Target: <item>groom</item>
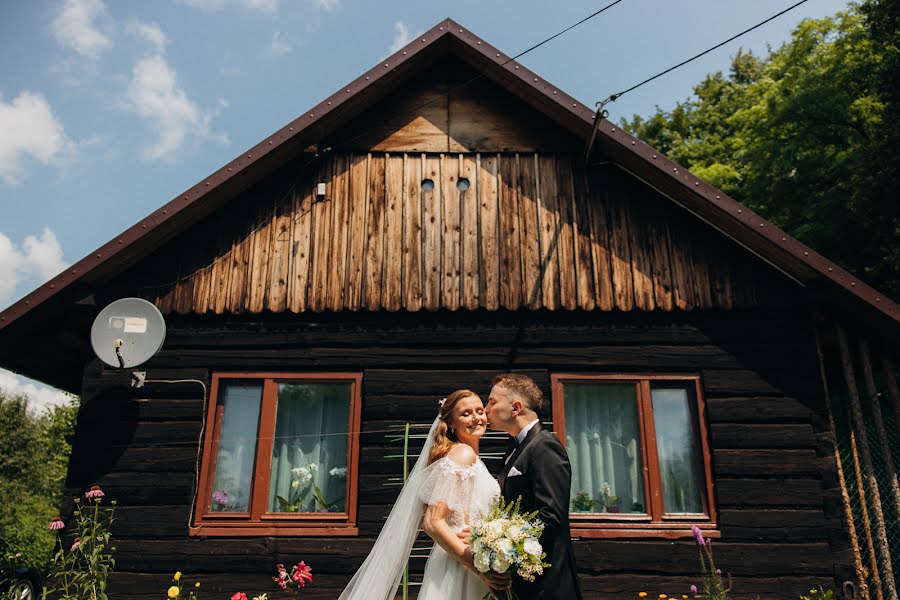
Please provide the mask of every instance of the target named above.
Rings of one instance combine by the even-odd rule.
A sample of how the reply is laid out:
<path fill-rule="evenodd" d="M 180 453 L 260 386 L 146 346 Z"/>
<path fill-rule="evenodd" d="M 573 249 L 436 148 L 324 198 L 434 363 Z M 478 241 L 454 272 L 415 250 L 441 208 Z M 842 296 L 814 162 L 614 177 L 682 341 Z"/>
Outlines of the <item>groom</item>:
<path fill-rule="evenodd" d="M 536 413 L 541 407 L 543 395 L 539 387 L 530 377 L 519 374 L 503 374 L 495 377 L 486 410 L 490 428 L 508 433 L 515 441 L 515 447 L 508 452 L 499 475 L 499 482 L 504 499 L 508 502 L 522 496 L 522 511 L 539 511 L 538 515 L 545 525 L 540 541 L 547 555 L 545 561 L 552 565 L 533 583 L 526 582 L 513 575 L 512 587 L 521 600 L 574 600 L 583 598 L 579 587 L 573 547 L 571 542 L 568 510 L 571 484 L 571 468 L 565 449 L 553 433 L 543 428 Z"/>

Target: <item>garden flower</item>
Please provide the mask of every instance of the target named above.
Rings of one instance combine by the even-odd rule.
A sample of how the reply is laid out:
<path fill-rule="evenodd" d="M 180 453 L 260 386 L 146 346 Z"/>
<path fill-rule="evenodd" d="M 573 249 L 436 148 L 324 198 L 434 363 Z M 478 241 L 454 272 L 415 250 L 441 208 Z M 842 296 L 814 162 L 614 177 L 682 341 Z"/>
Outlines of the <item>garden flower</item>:
<path fill-rule="evenodd" d="M 693 535 L 699 546 L 703 546 L 705 543 L 701 530 L 694 524 L 691 529 Z"/>
<path fill-rule="evenodd" d="M 229 496 L 227 490 L 215 490 L 212 494 L 212 500 L 217 503 L 224 505 L 229 502 Z"/>
<path fill-rule="evenodd" d="M 173 579 L 173 580 L 177 582 L 180 581 L 182 574 L 180 571 L 178 571 L 174 574 Z"/>
<path fill-rule="evenodd" d="M 244 592 L 238 592 L 234 594 L 233 594 L 231 598 L 231 600 L 249 600 Z"/>
<path fill-rule="evenodd" d="M 696 595 L 698 594 L 698 590 L 697 586 L 692 584 L 690 587 L 690 590 L 692 594 Z"/>
<path fill-rule="evenodd" d="M 172 586 L 168 589 L 167 593 L 167 597 L 171 599 L 175 599 L 179 596 L 180 592 L 179 588 L 176 586 Z"/>
<path fill-rule="evenodd" d="M 293 580 L 301 587 L 305 587 L 306 582 L 311 582 L 313 579 L 310 566 L 306 565 L 304 561 L 300 561 L 293 569 Z"/>
<path fill-rule="evenodd" d="M 104 493 L 99 486 L 93 485 L 95 486 L 91 486 L 90 490 L 85 493 L 85 498 L 89 499 L 100 498 L 104 497 Z"/>
<path fill-rule="evenodd" d="M 201 584 L 200 583 L 199 581 L 195 583 L 195 588 L 199 588 Z"/>
<path fill-rule="evenodd" d="M 58 517 L 54 517 L 48 525 L 48 530 L 57 530 L 64 529 L 65 525 L 60 517 L 56 516 Z"/>
<path fill-rule="evenodd" d="M 647 596 L 648 595 L 647 592 L 641 591 L 643 592 L 639 592 L 638 596 L 642 598 Z"/>
<path fill-rule="evenodd" d="M 74 551 L 80 547 L 81 543 L 81 538 L 79 537 L 75 537 L 72 545 L 70 549 L 70 551 Z"/>

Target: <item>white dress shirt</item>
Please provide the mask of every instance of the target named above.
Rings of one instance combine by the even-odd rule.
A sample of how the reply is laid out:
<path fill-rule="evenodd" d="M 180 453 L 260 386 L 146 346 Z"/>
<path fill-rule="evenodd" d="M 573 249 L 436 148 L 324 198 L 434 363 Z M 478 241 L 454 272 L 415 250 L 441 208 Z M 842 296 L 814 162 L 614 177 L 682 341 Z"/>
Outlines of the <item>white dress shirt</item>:
<path fill-rule="evenodd" d="M 539 419 L 535 419 L 528 424 L 517 434 L 516 439 L 518 446 L 522 443 L 530 430 L 539 422 Z M 507 464 L 512 456 L 513 453 L 511 453 L 505 458 L 504 464 Z"/>

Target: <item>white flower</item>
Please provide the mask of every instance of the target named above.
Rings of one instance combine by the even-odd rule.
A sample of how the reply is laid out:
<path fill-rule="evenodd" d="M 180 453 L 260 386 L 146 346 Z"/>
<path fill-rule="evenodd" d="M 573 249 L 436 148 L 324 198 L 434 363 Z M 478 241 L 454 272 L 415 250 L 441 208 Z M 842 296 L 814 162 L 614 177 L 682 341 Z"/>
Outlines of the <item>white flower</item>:
<path fill-rule="evenodd" d="M 484 549 L 484 546 L 481 540 L 477 538 L 472 544 L 472 552 L 476 555 L 482 553 Z"/>
<path fill-rule="evenodd" d="M 317 463 L 311 463 L 308 465 L 308 469 L 313 472 L 317 471 L 318 470 L 318 466 Z"/>
<path fill-rule="evenodd" d="M 513 543 L 510 539 L 506 538 L 502 538 L 496 543 L 496 548 L 500 554 L 504 556 L 508 556 L 512 552 L 514 547 Z"/>
<path fill-rule="evenodd" d="M 523 546 L 526 553 L 532 556 L 540 557 L 543 551 L 541 544 L 539 543 L 537 539 L 532 537 L 525 540 Z"/>
<path fill-rule="evenodd" d="M 504 573 L 510 568 L 511 562 L 507 556 L 503 554 L 496 556 L 492 567 L 495 572 L 500 573 Z"/>
<path fill-rule="evenodd" d="M 300 487 L 300 482 L 299 480 L 295 480 L 291 482 L 291 487 L 296 489 Z"/>
<path fill-rule="evenodd" d="M 494 537 L 498 537 L 502 535 L 504 530 L 504 524 L 499 520 L 495 520 L 487 524 L 487 529 L 489 534 Z"/>
<path fill-rule="evenodd" d="M 483 573 L 487 572 L 490 568 L 490 552 L 486 551 L 474 554 L 474 564 L 477 570 Z"/>
<path fill-rule="evenodd" d="M 613 496 L 610 484 L 608 482 L 604 482 L 601 486 L 601 494 L 607 496 Z"/>
<path fill-rule="evenodd" d="M 330 470 L 329 473 L 332 477 L 346 478 L 347 467 L 338 468 L 336 467 Z"/>
<path fill-rule="evenodd" d="M 506 536 L 512 540 L 517 542 L 521 540 L 522 536 L 522 528 L 517 524 L 512 524 L 506 531 Z"/>

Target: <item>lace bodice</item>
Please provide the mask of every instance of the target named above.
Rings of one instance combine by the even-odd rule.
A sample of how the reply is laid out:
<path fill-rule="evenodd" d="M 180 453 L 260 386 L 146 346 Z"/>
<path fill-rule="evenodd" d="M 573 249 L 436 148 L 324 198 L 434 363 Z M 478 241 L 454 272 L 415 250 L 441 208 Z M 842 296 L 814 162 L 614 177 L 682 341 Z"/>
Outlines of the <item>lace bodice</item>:
<path fill-rule="evenodd" d="M 418 494 L 420 500 L 426 505 L 433 506 L 443 503 L 447 505 L 451 513 L 446 521 L 451 528 L 460 529 L 488 511 L 492 502 L 500 495 L 499 485 L 479 458 L 473 465 L 462 465 L 445 456 L 425 468 L 421 474 L 422 478 Z"/>

